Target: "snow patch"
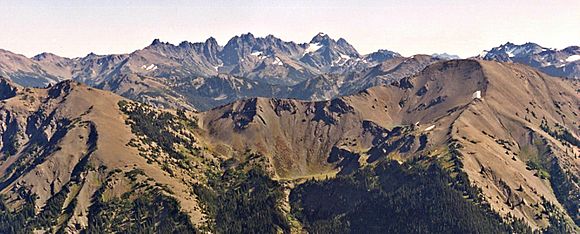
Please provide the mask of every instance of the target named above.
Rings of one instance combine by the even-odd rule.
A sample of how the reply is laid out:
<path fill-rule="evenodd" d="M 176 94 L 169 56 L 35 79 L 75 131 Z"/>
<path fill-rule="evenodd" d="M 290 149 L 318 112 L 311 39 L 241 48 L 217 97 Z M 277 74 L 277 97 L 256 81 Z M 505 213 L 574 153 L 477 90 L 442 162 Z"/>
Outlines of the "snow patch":
<path fill-rule="evenodd" d="M 528 53 L 530 52 L 526 47 L 522 46 L 506 46 L 505 48 L 504 46 L 505 53 L 511 58 L 518 56 L 519 56 L 524 53 Z"/>
<path fill-rule="evenodd" d="M 271 63 L 274 65 L 278 65 L 281 66 L 285 64 L 277 57 L 275 57 L 275 61 Z"/>
<path fill-rule="evenodd" d="M 571 55 L 573 56 L 569 56 L 566 60 L 566 62 L 573 62 L 579 60 L 580 60 L 580 55 Z"/>
<path fill-rule="evenodd" d="M 144 65 L 140 68 L 147 70 L 145 71 L 149 71 L 156 70 L 158 68 L 155 64 L 152 64 L 148 66 L 146 65 Z"/>
<path fill-rule="evenodd" d="M 423 131 L 430 131 L 434 129 L 435 127 L 435 125 L 432 125 L 428 127 Z"/>
<path fill-rule="evenodd" d="M 481 91 L 479 90 L 477 91 L 476 91 L 472 94 L 472 98 L 475 99 L 481 99 Z"/>
<path fill-rule="evenodd" d="M 332 61 L 332 65 L 334 66 L 339 65 L 337 66 L 342 66 L 348 62 L 348 61 L 352 59 L 353 58 L 347 55 L 345 55 L 341 53 L 340 52 L 339 57 Z"/>
<path fill-rule="evenodd" d="M 261 51 L 255 51 L 251 53 L 252 56 L 256 56 L 257 57 L 263 54 L 262 53 Z"/>
<path fill-rule="evenodd" d="M 340 57 L 347 60 L 351 59 L 351 57 L 347 55 L 341 54 L 340 53 Z"/>
<path fill-rule="evenodd" d="M 215 66 L 213 67 L 216 72 L 220 70 L 218 69 L 223 66 L 223 63 L 221 63 L 217 66 Z"/>
<path fill-rule="evenodd" d="M 227 95 L 223 94 L 219 96 L 214 98 L 213 99 L 217 101 L 226 99 L 227 97 Z"/>
<path fill-rule="evenodd" d="M 308 44 L 308 46 L 305 50 L 303 54 L 304 55 L 309 53 L 314 52 L 318 50 L 323 47 L 323 45 L 319 43 L 314 43 L 316 44 Z"/>

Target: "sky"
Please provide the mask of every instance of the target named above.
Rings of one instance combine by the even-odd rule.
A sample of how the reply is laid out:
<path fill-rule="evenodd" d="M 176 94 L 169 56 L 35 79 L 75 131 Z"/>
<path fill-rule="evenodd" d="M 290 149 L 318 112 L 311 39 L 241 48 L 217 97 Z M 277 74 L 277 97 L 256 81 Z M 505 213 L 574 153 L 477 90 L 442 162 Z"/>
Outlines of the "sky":
<path fill-rule="evenodd" d="M 233 36 L 249 32 L 257 36 L 273 35 L 287 41 L 307 42 L 320 31 L 336 39 L 343 37 L 361 53 L 365 54 L 381 49 L 389 49 L 407 56 L 415 54 L 449 53 L 465 57 L 477 55 L 482 51 L 509 42 L 517 43 L 534 42 L 546 47 L 560 49 L 572 45 L 580 45 L 580 0 L 479 0 L 415 0 L 397 1 L 363 0 L 355 1 L 333 0 L 325 1 L 309 0 L 261 1 L 255 0 L 231 1 L 164 1 L 90 0 L 80 1 L 58 0 L 46 1 L 14 0 L 0 0 L 0 48 L 29 56 L 49 52 L 68 57 L 80 57 L 92 52 L 99 54 L 128 53 L 147 46 L 157 37 L 162 41 L 177 44 L 182 41 L 199 42 L 213 36 L 222 46 Z"/>

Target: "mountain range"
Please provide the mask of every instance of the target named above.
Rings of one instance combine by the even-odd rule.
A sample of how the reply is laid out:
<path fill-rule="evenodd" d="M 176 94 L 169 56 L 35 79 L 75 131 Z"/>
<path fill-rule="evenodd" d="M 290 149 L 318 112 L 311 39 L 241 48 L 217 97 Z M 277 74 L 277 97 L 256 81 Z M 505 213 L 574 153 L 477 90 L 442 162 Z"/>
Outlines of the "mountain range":
<path fill-rule="evenodd" d="M 162 106 L 204 110 L 236 100 L 251 97 L 265 97 L 294 98 L 306 100 L 326 100 L 342 95 L 351 94 L 374 85 L 398 79 L 421 70 L 428 64 L 439 59 L 426 57 L 406 58 L 392 51 L 382 50 L 366 55 L 361 55 L 344 39 L 335 40 L 323 33 L 319 33 L 308 43 L 298 43 L 284 41 L 271 35 L 261 38 L 248 33 L 230 39 L 225 46 L 220 46 L 213 37 L 201 43 L 192 43 L 185 41 L 176 46 L 156 39 L 147 47 L 129 54 L 111 55 L 100 55 L 90 54 L 85 57 L 71 59 L 45 53 L 29 58 L 6 51 L 0 51 L 0 75 L 24 86 L 42 87 L 64 80 L 73 79 L 95 87 L 112 91 L 126 97 L 135 98 Z M 382 63 L 393 59 L 397 59 L 385 65 Z M 400 69 L 397 64 L 404 64 Z"/>
<path fill-rule="evenodd" d="M 251 231 L 259 233 L 533 233 L 577 233 L 580 229 L 580 182 L 580 83 L 574 73 L 551 74 L 542 69 L 552 66 L 577 67 L 574 49 L 554 50 L 528 44 L 518 46 L 509 43 L 468 59 L 457 59 L 447 54 L 404 56 L 384 49 L 362 56 L 344 39 L 335 40 L 320 32 L 308 43 L 285 42 L 272 36 L 257 38 L 250 34 L 233 37 L 223 48 L 212 37 L 202 43 L 182 42 L 178 46 L 156 40 L 144 49 L 121 55 L 94 55 L 70 59 L 46 53 L 31 58 L 0 50 L 0 224 L 0 233 L 48 232 L 53 233 L 199 233 L 238 233 Z"/>
<path fill-rule="evenodd" d="M 178 45 L 162 42 L 156 39 L 147 47 L 129 54 L 109 55 L 90 54 L 85 57 L 69 59 L 48 53 L 43 53 L 30 58 L 0 49 L 0 75 L 24 86 L 41 87 L 64 80 L 73 79 L 98 88 L 109 90 L 128 98 L 135 99 L 162 107 L 190 109 L 204 111 L 237 100 L 254 97 L 290 98 L 313 101 L 326 100 L 354 93 L 379 84 L 387 84 L 418 72 L 433 62 L 460 58 L 446 53 L 405 57 L 393 51 L 380 50 L 363 56 L 343 38 L 336 40 L 321 32 L 306 43 L 287 42 L 271 35 L 261 38 L 248 33 L 231 38 L 225 46 L 220 46 L 214 38 L 208 38 L 205 42 L 193 43 L 185 41 Z M 579 62 L 580 50 L 574 46 L 561 50 L 553 50 L 531 43 L 520 45 L 506 44 L 484 52 L 474 58 L 507 62 L 515 62 L 533 66 L 550 75 L 576 79 L 580 77 Z"/>

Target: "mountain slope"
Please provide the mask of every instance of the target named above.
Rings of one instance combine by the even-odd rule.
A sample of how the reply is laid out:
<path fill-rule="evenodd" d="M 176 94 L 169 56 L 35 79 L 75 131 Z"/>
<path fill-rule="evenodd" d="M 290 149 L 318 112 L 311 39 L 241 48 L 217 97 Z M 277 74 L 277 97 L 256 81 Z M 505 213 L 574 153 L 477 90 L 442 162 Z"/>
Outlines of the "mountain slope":
<path fill-rule="evenodd" d="M 186 217 L 180 220 L 164 220 L 168 222 L 175 222 L 176 227 L 183 225 L 193 227 L 190 221 L 199 222 L 203 216 L 186 181 L 192 183 L 202 177 L 189 175 L 175 163 L 164 149 L 156 149 L 144 142 L 153 141 L 152 145 L 160 145 L 160 141 L 138 131 L 131 125 L 135 120 L 125 114 L 139 109 L 139 105 L 131 104 L 120 97 L 105 91 L 96 90 L 72 81 L 65 81 L 46 89 L 36 89 L 16 87 L 16 95 L 2 100 L 0 115 L 3 124 L 0 128 L 2 160 L 0 167 L 2 178 L 0 185 L 3 206 L 18 210 L 21 206 L 30 207 L 41 215 L 42 219 L 36 218 L 25 227 L 43 230 L 77 231 L 83 229 L 106 231 L 123 230 L 126 226 L 115 227 L 115 220 L 107 220 L 106 212 L 116 212 L 120 218 L 121 197 L 127 201 L 138 201 L 150 203 L 150 207 L 142 209 L 174 212 L 175 218 Z M 164 219 L 143 213 L 143 217 L 152 219 L 153 224 Z M 153 116 L 160 121 L 164 118 L 179 118 L 172 114 Z M 147 159 L 146 155 L 155 149 L 157 159 Z M 197 143 L 189 142 L 186 148 L 197 147 Z M 189 173 L 204 174 L 194 169 L 188 169 Z M 155 128 L 159 135 L 165 132 L 159 128 Z M 117 104 L 121 102 L 128 103 L 123 108 Z M 184 156 L 183 161 L 194 156 Z M 188 134 L 185 129 L 180 134 Z M 176 131 L 180 125 L 174 125 Z"/>
<path fill-rule="evenodd" d="M 534 229 L 561 228 L 570 232 L 577 230 L 578 215 L 579 131 L 578 119 L 579 83 L 548 76 L 524 65 L 475 60 L 453 60 L 432 64 L 416 75 L 328 101 L 310 102 L 284 99 L 254 98 L 238 101 L 201 113 L 161 110 L 71 81 L 62 82 L 45 89 L 22 88 L 6 80 L 0 82 L 0 140 L 0 174 L 0 220 L 15 220 L 7 223 L 0 222 L 0 227 L 27 227 L 27 231 L 122 232 L 132 230 L 233 232 L 243 230 L 266 232 L 293 232 L 327 230 L 357 231 L 377 217 L 367 215 L 377 210 L 404 212 L 424 212 L 422 216 L 396 216 L 401 225 L 389 226 L 392 222 L 378 222 L 375 230 L 416 230 L 407 223 L 416 223 L 425 230 L 437 226 L 449 231 L 466 229 L 437 215 L 455 215 L 461 223 L 480 230 L 521 231 L 527 225 Z M 316 207 L 334 199 L 353 202 L 342 206 Z M 335 197 L 326 199 L 325 191 L 331 192 Z"/>
<path fill-rule="evenodd" d="M 549 203 L 555 204 L 568 220 L 578 220 L 577 199 L 579 193 L 577 181 L 580 149 L 578 145 L 578 83 L 549 77 L 526 66 L 469 60 L 439 62 L 430 66 L 418 75 L 386 86 L 375 87 L 354 95 L 323 102 L 306 102 L 258 98 L 234 103 L 201 114 L 200 122 L 207 129 L 209 137 L 227 153 L 255 149 L 266 156 L 280 179 L 305 178 L 345 173 L 359 167 L 385 160 L 407 161 L 421 155 L 439 159 L 450 170 L 463 170 L 474 185 L 482 190 L 486 202 L 502 216 L 521 218 L 533 227 L 545 227 L 549 220 L 542 215 Z"/>

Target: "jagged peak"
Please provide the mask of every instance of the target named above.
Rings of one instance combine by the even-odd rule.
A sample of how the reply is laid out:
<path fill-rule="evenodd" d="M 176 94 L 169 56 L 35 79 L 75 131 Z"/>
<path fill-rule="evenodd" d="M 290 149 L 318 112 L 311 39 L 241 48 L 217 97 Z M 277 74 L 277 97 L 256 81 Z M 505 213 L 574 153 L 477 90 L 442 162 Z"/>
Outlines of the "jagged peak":
<path fill-rule="evenodd" d="M 192 43 L 188 41 L 183 41 L 177 46 L 180 47 L 184 48 L 188 47 L 190 47 L 195 43 Z"/>
<path fill-rule="evenodd" d="M 536 43 L 531 42 L 527 42 L 522 45 L 524 46 L 539 46 L 542 47 Z"/>
<path fill-rule="evenodd" d="M 213 37 L 210 37 L 206 39 L 204 43 L 207 44 L 218 45 L 218 44 L 217 40 Z"/>
<path fill-rule="evenodd" d="M 251 32 L 247 32 L 249 33 L 241 34 L 240 38 L 245 39 L 243 40 L 249 39 L 253 39 L 255 38 L 253 34 Z"/>
<path fill-rule="evenodd" d="M 341 38 L 338 39 L 337 42 L 339 45 L 344 45 L 342 44 L 349 45 L 350 45 L 345 39 L 341 37 Z"/>
<path fill-rule="evenodd" d="M 157 39 L 154 39 L 150 45 L 151 46 L 153 46 L 158 45 L 163 43 L 159 40 L 161 39 L 155 38 Z"/>
<path fill-rule="evenodd" d="M 329 41 L 332 40 L 328 35 L 322 32 L 320 32 L 312 38 L 310 42 L 311 43 L 324 43 Z"/>
<path fill-rule="evenodd" d="M 225 47 L 227 47 L 241 43 L 242 43 L 253 40 L 255 39 L 252 33 L 248 32 L 249 33 L 242 34 L 238 36 L 239 35 L 237 35 L 233 37 L 226 43 Z"/>
<path fill-rule="evenodd" d="M 94 57 L 99 56 L 93 52 L 91 52 L 84 57 Z"/>
<path fill-rule="evenodd" d="M 275 43 L 281 42 L 288 43 L 286 42 L 294 43 L 291 41 L 284 41 L 281 39 L 271 34 L 269 34 L 265 37 L 263 38 L 267 41 L 269 41 Z"/>
<path fill-rule="evenodd" d="M 521 47 L 534 47 L 545 48 L 534 42 L 528 42 L 521 44 L 519 44 L 513 43 L 509 41 L 499 46 L 494 48 L 495 49 L 507 49 Z"/>
<path fill-rule="evenodd" d="M 515 44 L 509 41 L 507 41 L 507 42 L 501 45 L 502 46 L 515 46 Z"/>
<path fill-rule="evenodd" d="M 488 60 L 493 59 L 500 61 L 506 62 L 511 61 L 510 58 L 521 57 L 529 56 L 529 55 L 542 53 L 542 52 L 551 50 L 551 49 L 544 47 L 532 42 L 527 42 L 523 44 L 516 44 L 509 41 L 499 46 L 491 48 L 493 49 L 483 51 L 477 56 L 474 58 L 480 58 Z"/>

